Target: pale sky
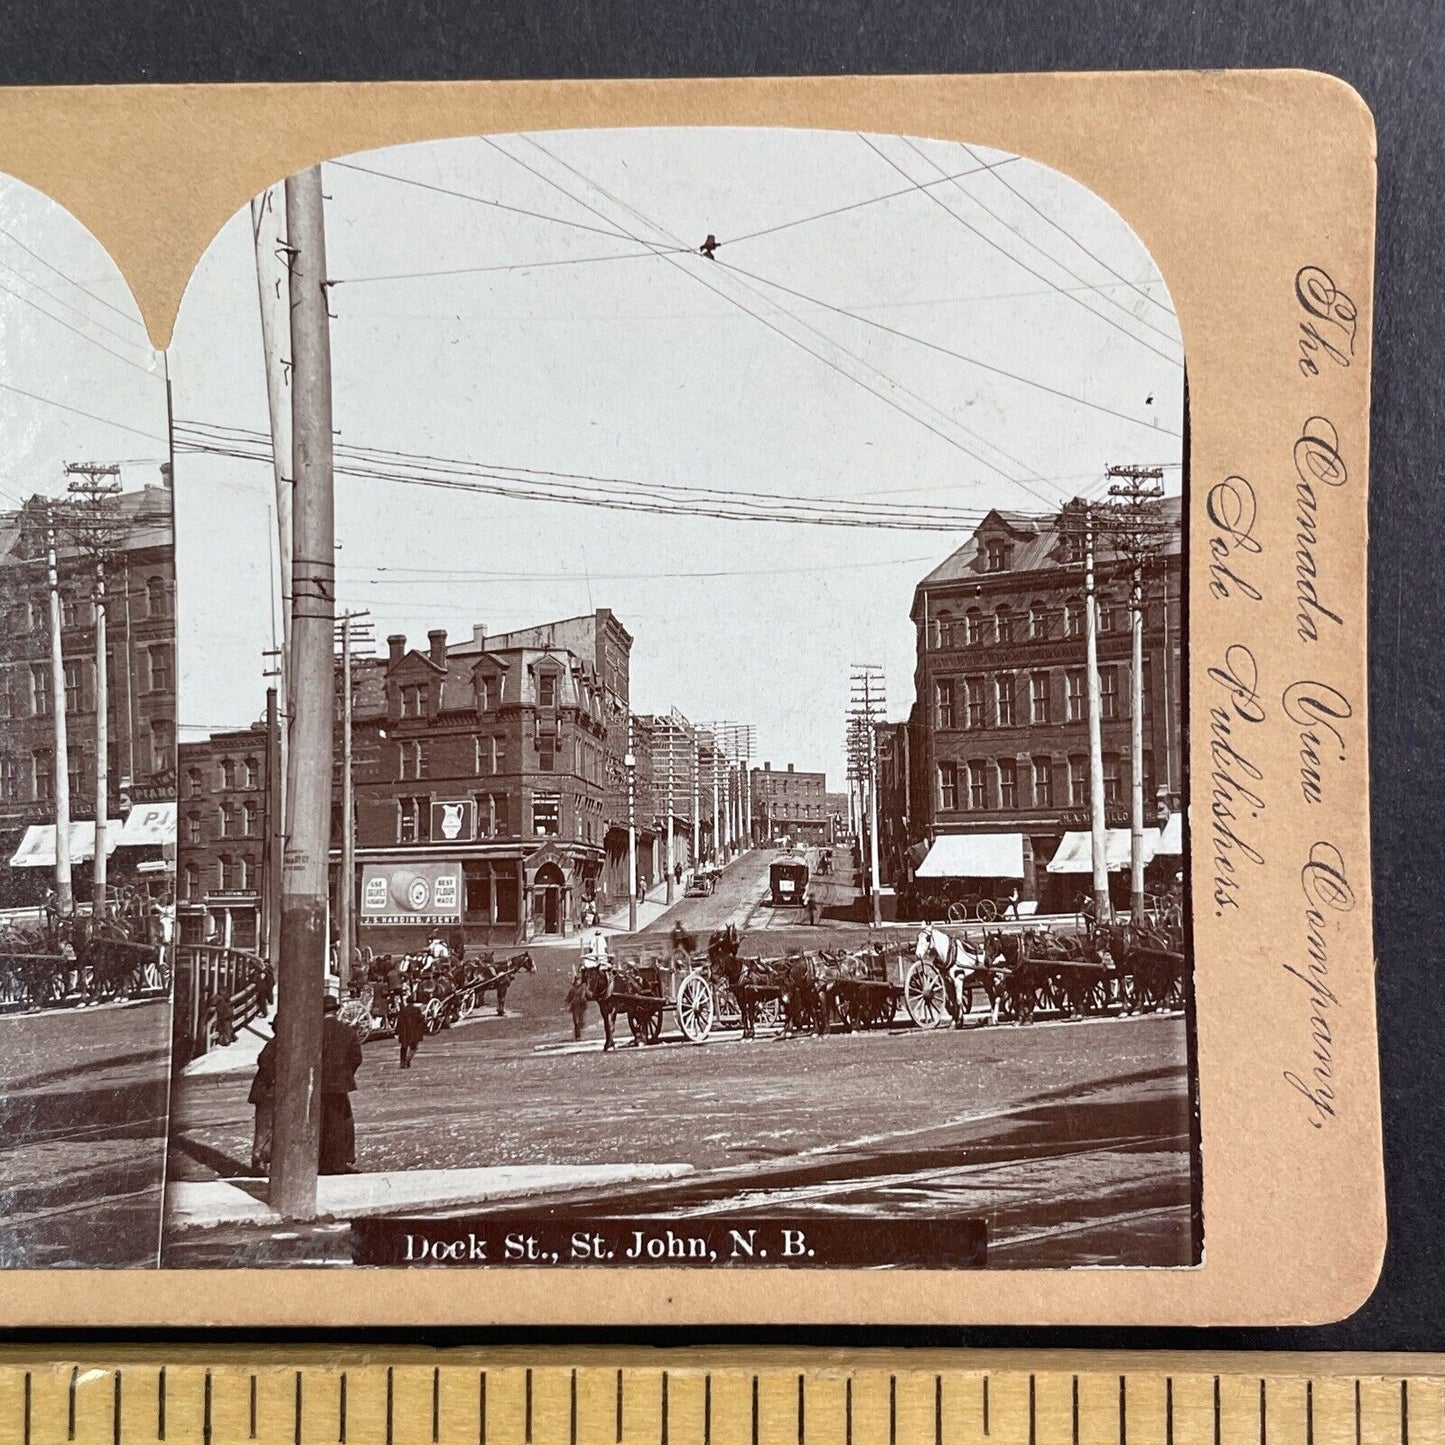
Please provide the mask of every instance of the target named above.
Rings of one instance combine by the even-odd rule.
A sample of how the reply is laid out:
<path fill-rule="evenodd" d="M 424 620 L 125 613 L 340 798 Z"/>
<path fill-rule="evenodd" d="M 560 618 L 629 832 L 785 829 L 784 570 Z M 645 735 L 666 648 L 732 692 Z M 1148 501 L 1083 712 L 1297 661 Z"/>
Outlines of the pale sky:
<path fill-rule="evenodd" d="M 1038 509 L 1100 487 L 1110 462 L 1163 463 L 1169 491 L 1180 487 L 1182 351 L 1166 288 L 1132 231 L 1090 191 L 1032 162 L 958 144 L 816 132 L 676 129 L 548 134 L 426 143 L 349 159 L 438 189 L 402 184 L 329 163 L 325 172 L 337 440 L 429 456 L 697 487 L 956 507 Z M 501 630 L 610 605 L 633 634 L 632 695 L 636 709 L 754 722 L 760 759 L 826 770 L 839 786 L 850 663 L 883 664 L 892 716 L 905 715 L 913 689 L 912 589 L 967 533 L 862 530 L 640 515 L 337 477 L 338 601 L 373 612 L 378 639 L 398 630 L 423 648 L 428 628 Z M 177 461 L 181 737 L 246 723 L 260 713 L 274 632 L 270 465 L 182 453 Z M 52 394 L 155 435 L 154 443 L 0 393 L 13 473 L 59 476 L 59 459 L 164 456 L 164 388 L 0 293 L 8 379 L 39 374 Z M 250 215 L 244 210 L 216 238 L 187 290 L 170 356 L 177 420 L 268 430 Z M 114 304 L 135 313 L 107 258 L 72 221 L 12 186 L 4 226 Z M 139 327 L 72 293 L 91 313 L 145 343 Z M 690 249 L 667 257 L 603 230 Z M 140 362 L 151 356 L 100 332 L 95 337 Z M 710 233 L 721 243 L 714 261 L 693 251 Z M 0 236 L 0 262 L 28 261 Z"/>

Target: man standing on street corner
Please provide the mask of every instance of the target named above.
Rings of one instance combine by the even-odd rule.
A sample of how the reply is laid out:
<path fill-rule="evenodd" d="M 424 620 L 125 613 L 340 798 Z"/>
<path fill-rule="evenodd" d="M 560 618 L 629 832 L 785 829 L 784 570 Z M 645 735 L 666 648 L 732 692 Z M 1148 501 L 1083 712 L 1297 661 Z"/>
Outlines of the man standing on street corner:
<path fill-rule="evenodd" d="M 321 1050 L 321 1089 L 322 1103 L 319 1172 L 324 1175 L 353 1173 L 356 1154 L 354 1118 L 349 1096 L 356 1088 L 356 1070 L 362 1062 L 362 1050 L 356 1032 L 337 1017 L 339 1005 L 335 997 L 329 995 L 324 999 Z"/>
<path fill-rule="evenodd" d="M 424 1014 L 412 995 L 408 992 L 398 1014 L 396 1027 L 400 1050 L 400 1068 L 409 1069 L 415 1054 L 425 1035 L 426 1030 Z"/>

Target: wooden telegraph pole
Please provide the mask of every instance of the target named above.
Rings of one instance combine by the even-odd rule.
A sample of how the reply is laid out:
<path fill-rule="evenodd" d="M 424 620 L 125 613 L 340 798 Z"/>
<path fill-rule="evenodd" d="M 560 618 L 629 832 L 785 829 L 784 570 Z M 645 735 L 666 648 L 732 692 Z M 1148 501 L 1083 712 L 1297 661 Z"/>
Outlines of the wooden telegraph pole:
<path fill-rule="evenodd" d="M 321 170 L 317 165 L 286 179 L 285 196 L 290 258 L 293 468 L 294 483 L 291 652 L 287 672 L 290 745 L 288 761 L 286 845 L 282 865 L 281 969 L 278 984 L 276 1103 L 270 1202 L 284 1217 L 304 1221 L 316 1217 L 321 1115 L 321 1041 L 327 946 L 327 896 L 333 743 L 334 512 L 330 341 Z"/>
<path fill-rule="evenodd" d="M 850 717 L 858 760 L 856 768 L 860 792 L 859 801 L 860 826 L 866 826 L 868 837 L 867 863 L 871 922 L 876 928 L 881 922 L 881 903 L 879 889 L 880 855 L 878 834 L 877 779 L 878 774 L 877 727 L 884 720 L 885 710 L 884 676 L 880 667 L 868 664 L 854 664 L 850 685 L 851 701 Z"/>
<path fill-rule="evenodd" d="M 68 490 L 77 500 L 73 515 L 77 543 L 94 561 L 93 603 L 95 618 L 95 767 L 92 920 L 104 918 L 108 893 L 108 854 L 107 837 L 109 794 L 108 675 L 106 589 L 106 561 L 114 543 L 117 520 L 113 514 L 114 498 L 121 492 L 120 466 L 89 463 L 67 464 Z"/>
<path fill-rule="evenodd" d="M 1158 504 L 1163 495 L 1162 468 L 1111 466 L 1106 472 L 1113 481 L 1109 495 L 1117 500 L 1114 515 L 1114 548 L 1122 554 L 1130 570 L 1131 666 L 1131 858 L 1130 899 L 1131 919 L 1137 922 L 1144 916 L 1144 862 L 1143 853 L 1144 803 L 1143 753 L 1143 692 L 1144 574 L 1147 561 L 1159 544 Z"/>
<path fill-rule="evenodd" d="M 60 918 L 67 919 L 74 914 L 74 898 L 70 844 L 71 817 L 68 762 L 68 740 L 63 667 L 62 618 L 54 511 L 51 507 L 47 512 L 47 566 L 51 659 L 51 701 L 53 721 L 55 828 L 55 887 L 57 911 Z"/>
<path fill-rule="evenodd" d="M 355 798 L 353 744 L 353 665 L 356 641 L 371 642 L 369 611 L 347 611 L 341 615 L 339 629 L 341 645 L 340 692 L 342 751 L 341 787 L 341 831 L 336 899 L 339 945 L 338 973 L 341 995 L 346 996 L 356 946 L 355 885 Z"/>
<path fill-rule="evenodd" d="M 1087 710 L 1088 719 L 1092 884 L 1096 919 L 1100 924 L 1112 920 L 1112 910 L 1108 882 L 1106 808 L 1103 776 L 1100 688 L 1098 671 L 1095 520 L 1093 505 L 1086 503 L 1084 516 Z"/>

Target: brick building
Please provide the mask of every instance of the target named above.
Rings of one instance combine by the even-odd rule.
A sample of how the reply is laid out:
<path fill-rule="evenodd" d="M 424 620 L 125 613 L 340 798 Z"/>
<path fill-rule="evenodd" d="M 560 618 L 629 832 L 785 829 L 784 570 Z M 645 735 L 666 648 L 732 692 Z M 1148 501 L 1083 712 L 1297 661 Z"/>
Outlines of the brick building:
<path fill-rule="evenodd" d="M 109 805 L 106 830 L 112 884 L 147 882 L 152 891 L 167 892 L 173 841 L 166 830 L 126 830 L 133 804 L 173 805 L 175 794 L 175 607 L 172 497 L 168 484 L 117 493 L 103 503 L 110 542 L 105 569 L 107 640 Z M 39 903 L 55 880 L 55 752 L 47 566 L 47 499 L 36 497 L 19 510 L 0 515 L 0 746 L 0 846 L 6 866 L 0 868 L 0 906 L 15 907 Z M 62 522 L 57 531 L 74 882 L 77 900 L 89 899 L 89 863 L 94 857 L 97 671 L 94 560 L 77 546 Z"/>
<path fill-rule="evenodd" d="M 1020 881 L 1023 897 L 1039 899 L 1042 907 L 1068 906 L 1088 884 L 1087 873 L 1048 871 L 1077 864 L 1078 836 L 1090 827 L 1082 542 L 1073 504 L 1052 515 L 991 512 L 968 541 L 918 584 L 911 612 L 917 631 L 916 698 L 906 730 L 885 729 L 880 799 L 889 816 L 879 827 L 889 876 L 906 881 L 920 865 L 940 878 L 976 878 L 985 893 L 988 879 Z M 1146 579 L 1143 684 L 1146 823 L 1162 827 L 1179 808 L 1184 790 L 1182 735 L 1181 502 L 1175 497 L 1161 503 L 1167 538 Z M 1104 780 L 1112 860 L 1119 852 L 1118 830 L 1129 829 L 1131 656 L 1128 571 L 1103 538 L 1098 555 L 1100 681 Z M 947 837 L 971 840 L 937 845 Z M 1178 839 L 1177 821 L 1166 836 Z"/>
<path fill-rule="evenodd" d="M 264 720 L 247 728 L 217 733 L 203 740 L 183 742 L 179 747 L 177 914 L 180 939 L 189 943 L 209 942 L 250 951 L 263 947 L 268 923 L 264 881 L 269 863 L 270 801 L 277 748 L 269 745 Z"/>
<path fill-rule="evenodd" d="M 408 649 L 404 635 L 391 636 L 386 657 L 358 665 L 353 708 L 353 730 L 359 941 L 385 952 L 419 945 L 418 933 L 449 919 L 472 944 L 507 943 L 571 930 L 585 896 L 603 890 L 605 869 L 616 835 L 614 775 L 625 753 L 630 637 L 609 611 L 492 637 L 478 626 L 466 641 L 449 645 L 445 630 L 430 631 L 426 650 Z M 411 885 L 448 905 L 412 920 L 395 902 L 399 889 Z M 625 872 L 626 840 L 624 819 L 621 846 Z"/>
<path fill-rule="evenodd" d="M 773 770 L 770 761 L 750 771 L 754 839 L 762 844 L 785 836 L 795 842 L 825 844 L 833 842 L 832 814 L 824 772 L 798 772 L 790 762 L 785 769 Z"/>

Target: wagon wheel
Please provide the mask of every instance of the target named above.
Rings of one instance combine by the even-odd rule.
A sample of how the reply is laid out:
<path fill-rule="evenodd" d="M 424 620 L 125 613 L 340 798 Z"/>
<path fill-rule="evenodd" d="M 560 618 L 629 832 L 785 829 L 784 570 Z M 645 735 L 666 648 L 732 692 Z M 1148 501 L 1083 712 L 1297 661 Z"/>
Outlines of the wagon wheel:
<path fill-rule="evenodd" d="M 992 899 L 984 898 L 979 900 L 976 909 L 977 918 L 981 921 L 987 922 L 996 920 L 999 915 L 996 903 Z"/>
<path fill-rule="evenodd" d="M 949 1014 L 945 981 L 936 966 L 927 960 L 919 960 L 911 965 L 905 978 L 904 999 L 906 1009 L 915 1024 L 921 1028 L 940 1028 L 949 1021 Z"/>
<path fill-rule="evenodd" d="M 774 996 L 758 1001 L 755 1013 L 755 1020 L 758 1025 L 776 1028 L 781 1027 L 782 1019 L 782 1008 L 780 996 Z"/>
<path fill-rule="evenodd" d="M 679 1024 L 689 1042 L 698 1043 L 705 1041 L 711 1030 L 715 1015 L 714 996 L 710 981 L 700 973 L 692 972 L 683 979 L 676 998 L 676 1011 Z"/>
<path fill-rule="evenodd" d="M 1171 1009 L 1182 1009 L 1185 1004 L 1185 986 L 1184 971 L 1182 965 L 1176 970 L 1171 971 L 1165 998 L 1165 1006 Z"/>
<path fill-rule="evenodd" d="M 737 1029 L 741 1027 L 742 1021 L 741 1009 L 730 987 L 719 987 L 715 992 L 716 1023 L 719 1027 L 727 1029 Z"/>
<path fill-rule="evenodd" d="M 425 1028 L 428 1035 L 433 1035 L 439 1032 L 444 1025 L 443 1001 L 439 998 L 433 997 L 427 1000 L 423 1008 Z"/>
<path fill-rule="evenodd" d="M 966 902 L 956 901 L 949 904 L 946 911 L 947 922 L 960 923 L 967 921 L 969 913 L 969 906 Z"/>
<path fill-rule="evenodd" d="M 629 1028 L 635 1040 L 643 1044 L 656 1044 L 661 1036 L 662 1018 L 660 1009 L 628 1010 L 627 1017 Z"/>
<path fill-rule="evenodd" d="M 349 998 L 341 1005 L 337 1016 L 340 1022 L 351 1028 L 356 1032 L 359 1042 L 365 1043 L 372 1032 L 372 1018 L 369 1006 L 360 998 Z"/>
<path fill-rule="evenodd" d="M 467 988 L 459 991 L 455 996 L 456 1006 L 455 1012 L 457 1021 L 467 1018 L 481 1006 L 481 991 L 474 988 Z"/>
<path fill-rule="evenodd" d="M 892 1024 L 896 1018 L 901 992 L 891 987 L 882 992 L 875 1015 L 875 1026 L 886 1027 Z"/>

